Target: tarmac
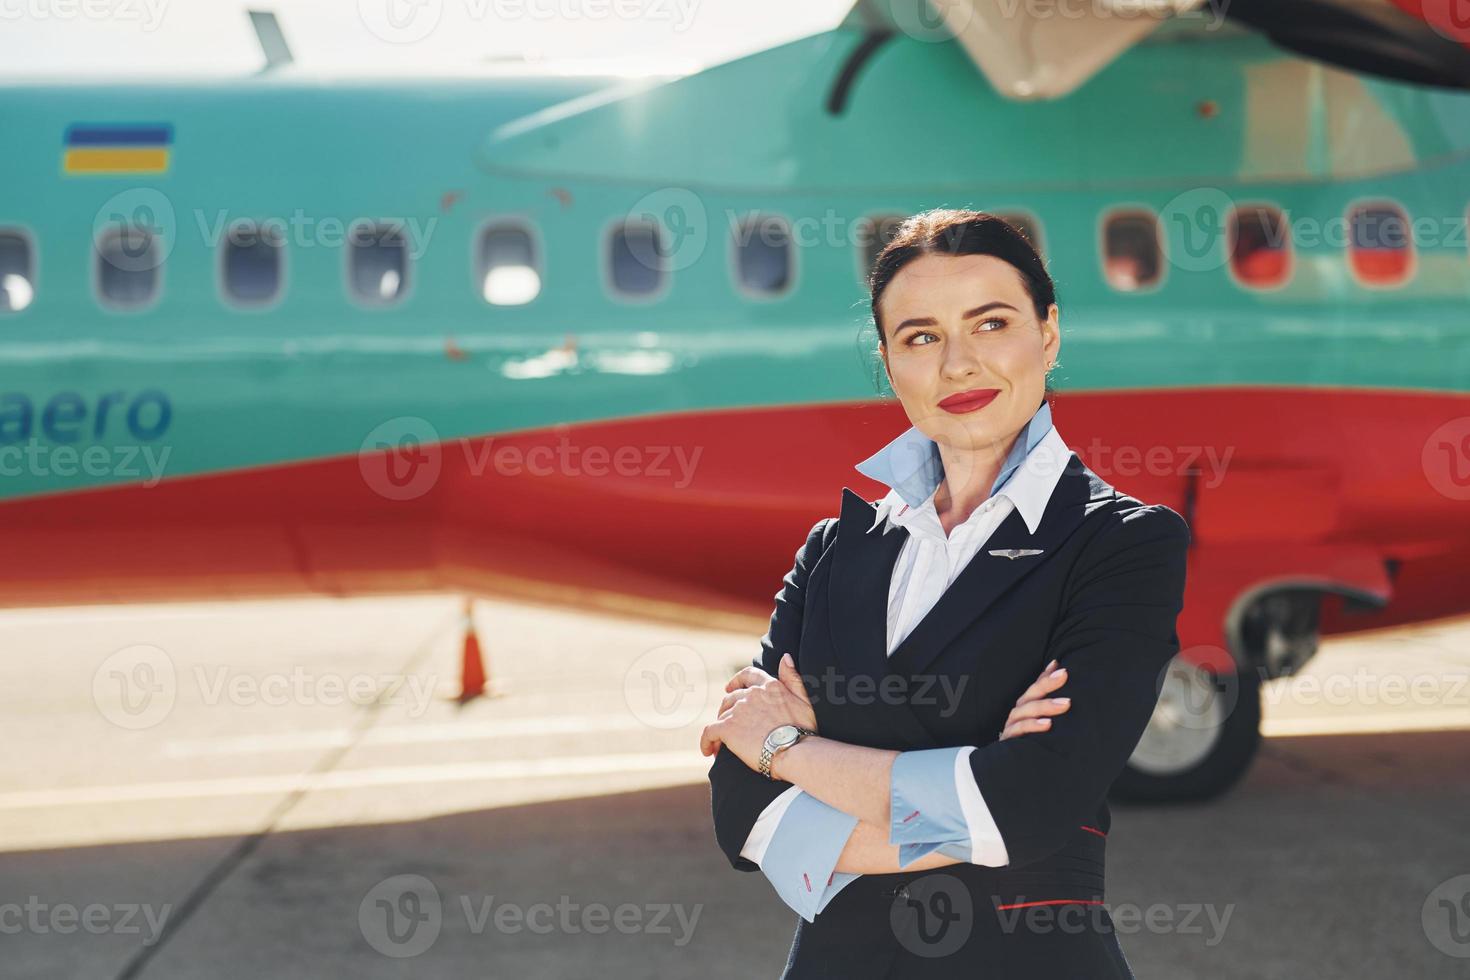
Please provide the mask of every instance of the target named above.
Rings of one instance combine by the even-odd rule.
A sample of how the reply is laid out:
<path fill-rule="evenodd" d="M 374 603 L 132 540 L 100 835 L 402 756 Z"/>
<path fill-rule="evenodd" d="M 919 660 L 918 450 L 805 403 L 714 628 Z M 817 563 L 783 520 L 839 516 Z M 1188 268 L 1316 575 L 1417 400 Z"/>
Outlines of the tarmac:
<path fill-rule="evenodd" d="M 474 608 L 494 695 L 459 704 L 460 598 L 424 596 L 35 610 L 0 612 L 0 974 L 7 978 L 526 978 L 740 978 L 779 976 L 796 920 L 760 874 L 732 871 L 714 842 L 699 731 L 712 717 L 726 678 L 754 654 L 759 629 L 749 635 L 484 599 Z M 1114 808 L 1108 851 L 1108 908 L 1138 978 L 1470 978 L 1470 780 L 1470 619 L 1329 641 L 1301 673 L 1265 689 L 1265 743 L 1250 773 L 1226 797 L 1204 804 Z"/>

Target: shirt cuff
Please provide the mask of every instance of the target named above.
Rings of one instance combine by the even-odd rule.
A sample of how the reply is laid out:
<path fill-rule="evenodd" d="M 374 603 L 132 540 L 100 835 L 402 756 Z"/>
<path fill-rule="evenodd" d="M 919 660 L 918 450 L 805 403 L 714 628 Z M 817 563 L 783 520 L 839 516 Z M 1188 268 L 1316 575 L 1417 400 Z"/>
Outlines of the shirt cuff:
<path fill-rule="evenodd" d="M 1004 842 L 974 778 L 968 759 L 975 746 L 901 752 L 893 763 L 890 790 L 890 844 L 899 845 L 898 866 L 903 869 L 934 850 L 964 862 L 998 867 L 1009 863 Z"/>
<path fill-rule="evenodd" d="M 802 791 L 799 786 L 792 785 L 766 805 L 756 820 L 741 850 L 741 856 L 760 866 L 770 842 L 782 818 L 791 804 Z"/>
<path fill-rule="evenodd" d="M 757 820 L 757 827 L 781 804 L 782 813 L 773 817 L 776 825 L 767 840 L 747 841 L 747 845 L 759 858 L 742 849 L 742 854 L 758 864 L 781 898 L 808 922 L 812 922 L 834 896 L 859 875 L 835 871 L 835 866 L 859 819 L 827 804 L 793 786 L 771 803 Z"/>

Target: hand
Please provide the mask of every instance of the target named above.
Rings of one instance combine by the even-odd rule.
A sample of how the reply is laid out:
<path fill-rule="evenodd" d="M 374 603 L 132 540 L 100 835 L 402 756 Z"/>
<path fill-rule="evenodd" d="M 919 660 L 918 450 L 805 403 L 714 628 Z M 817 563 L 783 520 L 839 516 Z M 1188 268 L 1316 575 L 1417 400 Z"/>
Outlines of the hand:
<path fill-rule="evenodd" d="M 758 770 L 760 752 L 766 736 L 774 728 L 784 724 L 792 724 L 815 731 L 817 727 L 815 713 L 800 675 L 789 654 L 784 654 L 778 668 L 778 676 L 773 678 L 763 670 L 753 666 L 742 669 L 726 684 L 727 693 L 720 706 L 718 720 L 705 727 L 701 734 L 700 749 L 704 756 L 714 755 L 723 743 L 753 770 Z"/>
<path fill-rule="evenodd" d="M 1050 693 L 1061 687 L 1066 682 L 1066 667 L 1055 668 L 1057 661 L 1053 659 L 1016 702 L 999 737 L 1000 740 L 1050 729 L 1050 715 L 1061 714 L 1070 708 L 1070 698 L 1049 698 Z"/>

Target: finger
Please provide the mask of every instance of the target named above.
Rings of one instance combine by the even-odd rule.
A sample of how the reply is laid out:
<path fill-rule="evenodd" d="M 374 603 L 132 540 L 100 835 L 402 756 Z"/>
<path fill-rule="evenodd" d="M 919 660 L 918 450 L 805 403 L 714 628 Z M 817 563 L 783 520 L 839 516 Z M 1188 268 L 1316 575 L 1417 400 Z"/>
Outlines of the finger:
<path fill-rule="evenodd" d="M 1013 725 L 1009 725 L 1005 728 L 1000 736 L 1001 740 L 1035 732 L 1047 731 L 1050 726 L 1050 719 L 1046 718 L 1037 719 L 1025 719 Z"/>
<path fill-rule="evenodd" d="M 719 723 L 713 723 L 702 729 L 700 744 L 702 754 L 707 755 L 715 754 L 722 743 L 719 727 Z"/>
<path fill-rule="evenodd" d="M 1044 698 L 1019 705 L 1012 709 L 1008 717 L 1008 721 L 1024 718 L 1040 717 L 1060 714 L 1070 709 L 1070 698 Z"/>
<path fill-rule="evenodd" d="M 1030 685 L 1017 701 L 1018 704 L 1048 696 L 1052 692 L 1061 687 L 1066 682 L 1068 675 L 1064 666 L 1044 675 Z"/>
<path fill-rule="evenodd" d="M 803 680 L 789 653 L 784 654 L 778 668 L 779 678 L 788 689 L 806 703 L 811 703 Z"/>
<path fill-rule="evenodd" d="M 725 690 L 729 692 L 739 689 L 758 685 L 770 679 L 770 675 L 760 668 L 753 666 L 747 666 L 736 673 L 727 684 Z"/>
<path fill-rule="evenodd" d="M 724 696 L 717 712 L 717 717 L 722 717 L 737 703 L 745 699 L 748 689 L 741 689 Z"/>

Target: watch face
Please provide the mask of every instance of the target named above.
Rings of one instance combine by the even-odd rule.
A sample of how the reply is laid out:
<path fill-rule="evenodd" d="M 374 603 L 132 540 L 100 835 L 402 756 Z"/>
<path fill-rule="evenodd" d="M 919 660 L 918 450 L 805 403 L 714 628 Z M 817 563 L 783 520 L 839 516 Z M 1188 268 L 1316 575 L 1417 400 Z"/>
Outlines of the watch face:
<path fill-rule="evenodd" d="M 796 739 L 799 734 L 798 729 L 793 725 L 783 725 L 773 730 L 770 734 L 770 740 L 773 746 L 778 747 L 790 744 Z"/>

